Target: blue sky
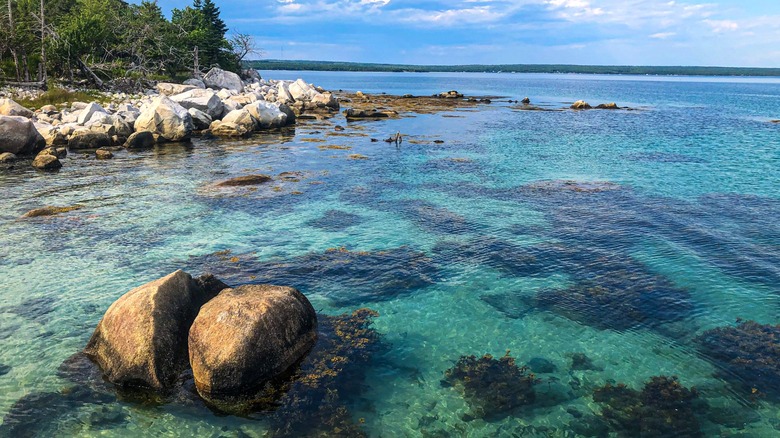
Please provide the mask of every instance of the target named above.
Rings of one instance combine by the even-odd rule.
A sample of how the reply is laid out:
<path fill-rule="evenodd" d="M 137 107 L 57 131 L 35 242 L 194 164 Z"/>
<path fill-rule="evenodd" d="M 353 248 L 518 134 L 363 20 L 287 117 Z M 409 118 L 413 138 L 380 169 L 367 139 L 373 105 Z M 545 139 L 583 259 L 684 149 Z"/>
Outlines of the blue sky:
<path fill-rule="evenodd" d="M 223 17 L 232 30 L 253 35 L 267 58 L 419 64 L 569 63 L 574 64 L 688 65 L 780 67 L 780 0 L 381 0 L 299 0 L 217 1 Z M 186 6 L 192 2 L 161 0 L 163 10 Z"/>

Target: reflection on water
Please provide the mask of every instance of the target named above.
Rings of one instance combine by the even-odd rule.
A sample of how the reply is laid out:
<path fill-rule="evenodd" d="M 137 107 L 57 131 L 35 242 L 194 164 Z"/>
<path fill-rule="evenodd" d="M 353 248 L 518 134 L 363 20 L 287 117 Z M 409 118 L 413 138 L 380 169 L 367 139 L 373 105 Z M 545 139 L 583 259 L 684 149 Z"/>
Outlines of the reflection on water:
<path fill-rule="evenodd" d="M 299 436 L 316 424 L 331 435 L 408 436 L 698 436 L 773 436 L 780 433 L 777 396 L 780 373 L 777 327 L 780 304 L 780 214 L 777 126 L 762 121 L 780 115 L 780 84 L 741 82 L 664 82 L 502 75 L 474 78 L 468 75 L 318 75 L 325 86 L 422 94 L 449 89 L 517 98 L 529 95 L 541 105 L 577 100 L 608 101 L 645 109 L 631 112 L 514 112 L 502 101 L 480 109 L 347 125 L 340 116 L 330 121 L 301 121 L 297 127 L 237 141 L 203 139 L 143 151 L 117 152 L 112 162 L 98 162 L 73 153 L 58 174 L 40 174 L 23 165 L 0 170 L 0 418 L 0 436 L 98 435 L 261 436 L 267 431 Z M 125 291 L 181 268 L 193 274 L 212 272 L 230 285 L 270 282 L 295 286 L 306 294 L 334 331 L 369 337 L 381 347 L 359 352 L 335 349 L 329 334 L 301 370 L 308 378 L 287 383 L 278 408 L 223 415 L 202 404 L 187 385 L 163 403 L 122 396 L 68 359 L 83 347 L 106 308 Z M 330 353 L 357 365 L 335 380 L 308 387 Z M 216 182 L 253 173 L 271 175 L 275 180 L 257 189 L 216 189 Z M 370 331 L 339 316 L 366 307 L 379 312 Z M 20 218 L 35 207 L 78 205 L 82 208 L 50 217 Z M 401 131 L 409 140 L 399 147 L 369 140 Z M 362 135 L 330 135 L 338 123 Z M 348 160 L 350 154 L 366 155 L 366 160 Z"/>

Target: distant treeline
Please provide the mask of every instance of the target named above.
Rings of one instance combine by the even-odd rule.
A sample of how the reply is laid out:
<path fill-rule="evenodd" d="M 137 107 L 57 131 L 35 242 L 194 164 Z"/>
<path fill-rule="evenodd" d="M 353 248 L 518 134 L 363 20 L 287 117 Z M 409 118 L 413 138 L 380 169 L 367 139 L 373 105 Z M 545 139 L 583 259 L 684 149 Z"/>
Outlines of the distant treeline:
<path fill-rule="evenodd" d="M 286 60 L 256 60 L 246 62 L 246 66 L 262 70 L 293 70 L 326 71 L 387 72 L 492 72 L 515 73 L 563 73 L 596 74 L 645 75 L 679 75 L 702 76 L 780 76 L 780 68 L 699 67 L 677 66 L 609 66 L 518 64 L 494 65 L 429 65 L 425 66 L 413 65 L 312 61 Z"/>

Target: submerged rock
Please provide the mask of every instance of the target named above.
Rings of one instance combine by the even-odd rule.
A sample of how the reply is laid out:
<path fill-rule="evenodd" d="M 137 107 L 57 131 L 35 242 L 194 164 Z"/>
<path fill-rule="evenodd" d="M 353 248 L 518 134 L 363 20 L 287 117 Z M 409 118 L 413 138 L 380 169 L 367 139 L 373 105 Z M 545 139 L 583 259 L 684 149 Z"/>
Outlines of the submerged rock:
<path fill-rule="evenodd" d="M 48 171 L 60 169 L 62 165 L 58 158 L 55 156 L 47 154 L 39 154 L 33 161 L 31 165 L 36 169 Z"/>
<path fill-rule="evenodd" d="M 621 108 L 615 103 L 607 103 L 605 104 L 600 104 L 595 108 L 599 109 L 616 110 Z"/>
<path fill-rule="evenodd" d="M 548 373 L 552 373 L 556 372 L 557 368 L 554 363 L 547 359 L 539 357 L 535 357 L 528 361 L 527 366 L 532 372 L 542 374 Z"/>
<path fill-rule="evenodd" d="M 2 152 L 4 153 L 0 153 L 0 163 L 9 163 L 14 161 L 18 158 L 15 154 L 7 152 Z"/>
<path fill-rule="evenodd" d="M 533 374 L 528 373 L 526 367 L 517 367 L 513 358 L 507 354 L 498 360 L 489 355 L 479 358 L 475 356 L 462 356 L 454 366 L 445 372 L 445 377 L 441 382 L 443 386 L 451 386 L 461 390 L 473 411 L 471 415 L 488 419 L 507 415 L 515 409 L 535 403 L 535 396 L 534 385 L 538 382 Z"/>
<path fill-rule="evenodd" d="M 594 371 L 603 371 L 603 368 L 596 366 L 588 356 L 583 353 L 573 353 L 571 356 L 571 370 Z"/>
<path fill-rule="evenodd" d="M 12 367 L 11 366 L 0 363 L 0 377 L 1 377 L 9 373 L 12 369 Z"/>
<path fill-rule="evenodd" d="M 260 174 L 256 175 L 252 175 L 237 177 L 217 184 L 218 187 L 236 187 L 258 185 L 266 183 L 272 181 L 273 179 L 271 176 Z"/>
<path fill-rule="evenodd" d="M 215 298 L 202 307 L 190 330 L 189 337 L 189 356 L 198 393 L 209 401 L 216 402 L 238 398 L 257 392 L 259 387 L 283 373 L 300 360 L 312 348 L 317 338 L 317 317 L 309 301 L 299 292 L 293 288 L 267 285 L 247 285 L 223 291 Z"/>
<path fill-rule="evenodd" d="M 749 394 L 765 394 L 774 399 L 780 399 L 780 325 L 763 325 L 753 321 L 744 321 L 733 327 L 722 327 L 706 331 L 695 339 L 701 347 L 703 352 L 716 361 L 725 372 L 720 373 L 721 377 L 745 389 Z"/>
<path fill-rule="evenodd" d="M 121 297 L 111 305 L 97 327 L 84 352 L 100 366 L 109 381 L 119 386 L 142 387 L 158 390 L 168 389 L 187 365 L 187 339 L 189 330 L 201 306 L 213 296 L 214 290 L 208 290 L 188 274 L 179 270 L 167 276 L 132 290 Z"/>
<path fill-rule="evenodd" d="M 698 396 L 697 390 L 683 387 L 676 377 L 659 376 L 651 379 L 640 392 L 631 389 L 622 384 L 614 386 L 609 384 L 595 391 L 593 397 L 594 401 L 604 404 L 601 415 L 607 422 L 612 430 L 621 436 L 642 437 L 670 437 L 674 436 L 697 437 L 703 436 L 696 414 L 700 410 L 694 401 Z"/>
<path fill-rule="evenodd" d="M 83 207 L 79 205 L 75 205 L 73 206 L 60 207 L 54 206 L 49 206 L 31 210 L 24 214 L 22 217 L 27 218 L 32 218 L 46 216 L 51 216 L 77 210 Z"/>

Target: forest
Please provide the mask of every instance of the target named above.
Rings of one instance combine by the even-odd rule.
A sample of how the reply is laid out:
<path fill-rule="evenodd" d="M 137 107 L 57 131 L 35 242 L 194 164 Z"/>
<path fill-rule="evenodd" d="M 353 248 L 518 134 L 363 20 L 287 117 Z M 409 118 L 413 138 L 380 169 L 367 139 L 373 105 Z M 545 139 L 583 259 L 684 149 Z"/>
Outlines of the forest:
<path fill-rule="evenodd" d="M 707 67 L 691 66 L 608 66 L 549 64 L 464 65 L 411 65 L 343 62 L 313 61 L 285 60 L 253 60 L 245 63 L 248 67 L 264 70 L 289 70 L 334 71 L 391 72 L 468 72 L 479 73 L 484 72 L 501 73 L 553 73 L 663 75 L 714 76 L 780 76 L 780 68 Z"/>
<path fill-rule="evenodd" d="M 191 6 L 173 10 L 168 19 L 155 1 L 144 1 L 137 5 L 120 0 L 0 0 L 3 4 L 0 10 L 0 82 L 38 82 L 44 85 L 50 78 L 65 83 L 88 83 L 92 87 L 103 88 L 105 81 L 136 78 L 157 79 L 187 77 L 214 66 L 233 71 L 239 71 L 244 57 L 254 52 L 252 36 L 241 34 L 228 35 L 228 27 L 220 17 L 220 10 L 212 0 L 194 0 Z"/>

